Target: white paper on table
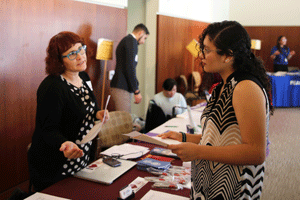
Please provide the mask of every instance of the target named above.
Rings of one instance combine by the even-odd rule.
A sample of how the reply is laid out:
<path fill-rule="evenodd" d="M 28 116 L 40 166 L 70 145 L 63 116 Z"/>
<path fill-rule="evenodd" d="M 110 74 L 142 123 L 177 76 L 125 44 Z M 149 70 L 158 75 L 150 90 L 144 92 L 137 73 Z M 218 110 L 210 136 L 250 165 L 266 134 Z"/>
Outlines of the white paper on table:
<path fill-rule="evenodd" d="M 150 151 L 149 148 L 137 145 L 135 145 L 124 143 L 126 144 L 119 145 L 115 145 L 106 150 L 100 153 L 103 155 L 111 156 L 116 155 L 125 155 L 120 157 L 123 159 L 133 159 L 138 158 L 144 155 Z"/>
<path fill-rule="evenodd" d="M 25 200 L 71 200 L 69 199 L 58 197 L 51 195 L 46 194 L 38 192 L 36 192 L 36 193 L 26 198 Z"/>
<path fill-rule="evenodd" d="M 177 118 L 181 118 L 188 119 L 188 112 L 186 111 L 181 114 L 177 114 L 176 116 Z"/>
<path fill-rule="evenodd" d="M 178 195 L 171 194 L 163 192 L 151 190 L 149 190 L 142 198 L 141 200 L 154 200 L 152 199 L 159 200 L 187 200 L 190 198 L 180 196 Z"/>
<path fill-rule="evenodd" d="M 199 107 L 192 110 L 195 111 L 203 113 L 203 111 L 205 108 L 205 106 L 201 106 L 203 107 Z"/>
<path fill-rule="evenodd" d="M 151 133 L 155 133 L 159 134 L 164 133 L 170 131 L 182 132 L 186 132 L 186 124 L 188 124 L 189 123 L 187 119 L 179 118 L 176 117 L 169 120 L 163 124 L 150 131 Z"/>
<path fill-rule="evenodd" d="M 103 123 L 104 122 L 100 122 L 100 119 L 99 121 L 95 121 L 95 125 L 94 126 L 82 140 L 77 144 L 84 144 L 94 139 L 101 130 Z M 103 118 L 104 120 L 106 117 L 106 112 L 108 103 L 110 99 L 110 95 L 109 95 L 106 102 L 104 115 Z"/>
<path fill-rule="evenodd" d="M 193 119 L 196 119 L 198 123 L 199 120 L 200 121 L 201 116 L 203 112 L 203 109 L 206 107 L 202 107 L 192 110 L 191 111 Z M 177 118 L 189 119 L 189 112 L 187 111 L 181 114 L 176 115 L 176 119 Z"/>

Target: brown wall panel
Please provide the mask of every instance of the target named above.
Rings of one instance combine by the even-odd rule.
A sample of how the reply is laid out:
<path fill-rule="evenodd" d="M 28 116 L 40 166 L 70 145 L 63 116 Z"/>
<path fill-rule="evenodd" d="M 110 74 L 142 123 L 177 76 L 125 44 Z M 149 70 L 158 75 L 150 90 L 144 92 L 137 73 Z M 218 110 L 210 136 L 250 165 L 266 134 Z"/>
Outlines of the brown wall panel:
<path fill-rule="evenodd" d="M 271 48 L 276 45 L 277 38 L 281 35 L 282 35 L 286 36 L 287 40 L 287 46 L 291 48 L 290 49 L 295 51 L 296 53 L 289 61 L 289 66 L 295 66 L 300 67 L 300 47 L 299 43 L 300 33 L 300 27 L 286 26 L 247 26 L 245 27 L 249 34 L 252 39 L 260 39 L 261 41 L 261 50 L 256 50 L 255 54 L 257 55 L 255 56 L 260 56 L 264 62 L 265 66 L 267 70 L 273 72 L 273 62 L 271 58 L 270 57 Z"/>
<path fill-rule="evenodd" d="M 173 78 L 177 80 L 180 75 L 184 74 L 189 80 L 191 75 L 192 69 L 193 58 L 189 51 L 185 47 L 195 38 L 198 42 L 198 37 L 202 32 L 204 28 L 208 25 L 207 23 L 184 19 L 160 15 L 157 15 L 157 49 L 156 80 L 156 92 L 162 91 L 162 85 L 164 80 L 168 78 Z M 202 68 L 199 66 L 199 62 L 196 61 L 194 65 L 194 71 L 203 72 Z"/>
<path fill-rule="evenodd" d="M 45 68 L 44 59 L 46 55 L 46 48 L 51 37 L 61 31 L 69 30 L 79 34 L 85 38 L 88 48 L 89 54 L 87 71 L 91 77 L 95 93 L 99 104 L 101 103 L 101 95 L 104 61 L 95 60 L 95 56 L 98 38 L 106 38 L 114 40 L 114 52 L 118 43 L 127 33 L 127 10 L 91 4 L 70 0 L 51 0 L 47 1 L 33 0 L 11 0 L 0 2 L 0 22 L 1 26 L 0 33 L 1 37 L 0 44 L 1 49 L 0 60 L 0 149 L 1 153 L 0 158 L 1 167 L 0 174 L 1 179 L 0 184 L 0 193 L 28 179 L 27 154 L 27 146 L 31 141 L 31 137 L 33 133 L 35 125 L 36 99 L 36 91 L 40 83 L 45 77 Z M 115 54 L 114 59 L 107 62 L 107 70 L 115 69 Z M 106 81 L 106 97 L 109 92 L 109 81 Z M 108 109 L 113 110 L 113 101 Z"/>
<path fill-rule="evenodd" d="M 167 78 L 175 78 L 177 81 L 180 74 L 185 74 L 191 84 L 192 59 L 193 59 L 190 53 L 186 50 L 186 46 L 192 39 L 196 39 L 197 41 L 203 30 L 207 27 L 208 23 L 173 17 L 158 15 L 157 18 L 157 48 L 156 79 L 156 92 L 162 91 L 162 87 L 163 81 Z M 276 41 L 279 35 L 285 35 L 288 41 L 287 44 L 291 50 L 295 50 L 296 54 L 293 58 L 289 60 L 289 66 L 295 66 L 300 68 L 300 47 L 299 43 L 300 33 L 300 27 L 270 26 L 245 26 L 246 29 L 252 39 L 261 39 L 261 50 L 258 50 L 254 53 L 263 60 L 267 71 L 273 71 L 273 63 L 270 57 L 271 48 L 276 45 Z M 198 62 L 196 61 L 194 65 L 194 70 L 202 73 L 203 71 Z"/>

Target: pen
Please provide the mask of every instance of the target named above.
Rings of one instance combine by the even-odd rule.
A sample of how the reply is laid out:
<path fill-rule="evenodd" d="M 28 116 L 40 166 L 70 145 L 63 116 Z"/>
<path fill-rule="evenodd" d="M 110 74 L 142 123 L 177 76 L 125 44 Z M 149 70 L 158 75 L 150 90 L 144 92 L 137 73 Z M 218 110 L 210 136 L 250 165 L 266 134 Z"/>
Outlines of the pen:
<path fill-rule="evenodd" d="M 177 126 L 164 126 L 166 127 L 175 128 L 179 126 Z"/>

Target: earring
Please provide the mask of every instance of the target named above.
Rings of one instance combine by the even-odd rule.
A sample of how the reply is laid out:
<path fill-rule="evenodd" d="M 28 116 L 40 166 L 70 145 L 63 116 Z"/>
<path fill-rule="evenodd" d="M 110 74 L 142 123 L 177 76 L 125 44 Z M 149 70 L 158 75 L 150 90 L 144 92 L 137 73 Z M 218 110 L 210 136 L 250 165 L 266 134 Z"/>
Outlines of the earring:
<path fill-rule="evenodd" d="M 229 62 L 229 59 L 226 59 L 225 62 Z"/>

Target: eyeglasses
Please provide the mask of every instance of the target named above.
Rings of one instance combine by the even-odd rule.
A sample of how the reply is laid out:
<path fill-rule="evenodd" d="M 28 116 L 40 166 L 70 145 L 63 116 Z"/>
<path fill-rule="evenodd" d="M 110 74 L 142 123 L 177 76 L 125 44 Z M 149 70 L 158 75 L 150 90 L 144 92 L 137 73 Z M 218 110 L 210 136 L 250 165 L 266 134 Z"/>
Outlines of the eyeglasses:
<path fill-rule="evenodd" d="M 209 54 L 211 52 L 216 51 L 214 52 L 218 52 L 222 51 L 218 49 L 212 50 L 204 48 L 202 48 L 200 49 L 203 56 L 205 59 L 205 55 Z"/>
<path fill-rule="evenodd" d="M 80 55 L 84 55 L 82 54 L 86 53 L 86 45 L 84 45 L 80 47 L 77 51 L 73 51 L 69 53 L 70 54 L 63 56 L 62 54 L 62 58 L 68 57 L 69 60 L 73 60 L 77 58 L 78 53 L 80 53 Z"/>

